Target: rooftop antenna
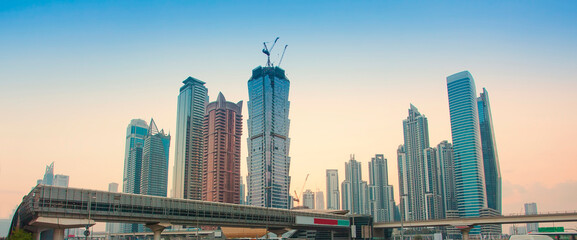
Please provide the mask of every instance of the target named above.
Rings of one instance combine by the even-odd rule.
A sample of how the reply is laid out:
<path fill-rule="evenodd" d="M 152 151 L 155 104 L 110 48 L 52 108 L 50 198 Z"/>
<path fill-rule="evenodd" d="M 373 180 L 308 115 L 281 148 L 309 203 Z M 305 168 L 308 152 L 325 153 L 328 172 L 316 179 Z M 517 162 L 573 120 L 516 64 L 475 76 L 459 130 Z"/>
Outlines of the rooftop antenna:
<path fill-rule="evenodd" d="M 272 64 L 270 60 L 270 51 L 271 53 L 275 45 L 279 38 L 278 36 L 273 43 L 273 44 L 269 50 L 266 44 L 266 42 L 263 42 L 264 48 L 262 51 L 266 56 L 267 54 L 267 67 L 272 67 Z"/>
<path fill-rule="evenodd" d="M 286 49 L 288 46 L 289 45 L 285 45 L 284 49 L 278 64 L 277 66 L 280 67 L 281 64 L 285 53 Z"/>

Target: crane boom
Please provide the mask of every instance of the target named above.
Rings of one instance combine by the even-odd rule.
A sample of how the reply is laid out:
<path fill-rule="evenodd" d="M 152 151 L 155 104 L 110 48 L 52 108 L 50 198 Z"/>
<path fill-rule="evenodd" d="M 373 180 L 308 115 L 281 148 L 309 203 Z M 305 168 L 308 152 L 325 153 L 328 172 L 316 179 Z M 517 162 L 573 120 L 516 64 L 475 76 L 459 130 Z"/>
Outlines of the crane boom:
<path fill-rule="evenodd" d="M 285 53 L 286 49 L 288 46 L 289 45 L 285 45 L 284 49 L 278 64 L 277 66 L 280 67 L 281 64 Z"/>

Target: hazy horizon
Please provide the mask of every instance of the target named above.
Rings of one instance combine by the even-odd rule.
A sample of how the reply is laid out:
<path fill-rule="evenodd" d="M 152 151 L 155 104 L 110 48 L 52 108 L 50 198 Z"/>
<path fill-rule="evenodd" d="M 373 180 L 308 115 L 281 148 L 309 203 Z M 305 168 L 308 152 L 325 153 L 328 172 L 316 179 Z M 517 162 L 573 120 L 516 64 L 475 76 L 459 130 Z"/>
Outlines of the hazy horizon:
<path fill-rule="evenodd" d="M 306 174 L 311 174 L 304 189 L 325 191 L 325 169 L 339 169 L 339 181 L 344 181 L 344 164 L 352 153 L 362 163 L 363 179 L 368 180 L 367 162 L 376 154 L 384 154 L 388 160 L 389 182 L 394 186 L 395 200 L 398 205 L 397 146 L 403 143 L 402 120 L 406 118 L 410 103 L 428 118 L 431 147 L 451 138 L 446 82 L 446 76 L 465 70 L 471 71 L 479 94 L 484 86 L 489 93 L 503 184 L 503 214 L 520 213 L 525 202 L 537 202 L 539 212 L 577 210 L 577 175 L 573 173 L 577 158 L 575 143 L 577 115 L 573 110 L 577 105 L 574 91 L 577 87 L 577 3 L 571 1 L 405 2 L 371 1 L 326 1 L 236 2 L 70 1 L 9 1 L 0 3 L 0 87 L 4 90 L 0 97 L 0 196 L 0 218 L 7 218 L 44 173 L 46 165 L 55 162 L 55 174 L 70 175 L 70 187 L 107 190 L 109 182 L 117 182 L 121 190 L 126 128 L 132 118 L 155 119 L 158 128 L 175 135 L 177 97 L 183 80 L 190 76 L 205 82 L 212 102 L 220 91 L 231 102 L 248 101 L 247 83 L 253 68 L 266 64 L 266 56 L 261 53 L 262 43 L 279 38 L 272 60 L 277 61 L 284 45 L 289 44 L 282 65 L 290 82 L 291 193 L 301 190 Z M 245 103 L 243 107 L 242 176 L 246 178 L 246 121 L 248 114 Z M 173 136 L 170 152 L 168 191 L 170 196 L 175 140 Z"/>

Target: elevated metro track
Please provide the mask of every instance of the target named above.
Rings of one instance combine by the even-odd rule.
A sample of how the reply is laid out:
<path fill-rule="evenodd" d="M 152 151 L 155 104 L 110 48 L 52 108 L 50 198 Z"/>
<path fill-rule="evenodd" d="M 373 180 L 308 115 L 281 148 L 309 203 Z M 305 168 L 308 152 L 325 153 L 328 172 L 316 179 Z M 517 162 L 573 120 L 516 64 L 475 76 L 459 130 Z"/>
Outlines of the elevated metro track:
<path fill-rule="evenodd" d="M 494 216 L 490 217 L 466 218 L 440 219 L 421 221 L 396 222 L 374 223 L 374 228 L 391 228 L 410 227 L 424 227 L 447 226 L 469 226 L 489 224 L 507 224 L 524 223 L 547 222 L 570 222 L 577 221 L 577 212 L 566 212 L 564 213 L 551 213 L 531 215 Z"/>
<path fill-rule="evenodd" d="M 260 228 L 279 229 L 323 229 L 341 231 L 348 231 L 350 225 L 348 216 L 323 212 L 304 211 L 258 207 L 252 206 L 170 198 L 162 197 L 72 188 L 38 185 L 29 194 L 25 196 L 14 217 L 11 228 L 19 227 L 34 232 L 40 232 L 47 229 L 64 229 L 92 225 L 96 222 L 144 223 L 154 231 L 161 231 L 166 227 L 172 225 L 207 225 Z"/>

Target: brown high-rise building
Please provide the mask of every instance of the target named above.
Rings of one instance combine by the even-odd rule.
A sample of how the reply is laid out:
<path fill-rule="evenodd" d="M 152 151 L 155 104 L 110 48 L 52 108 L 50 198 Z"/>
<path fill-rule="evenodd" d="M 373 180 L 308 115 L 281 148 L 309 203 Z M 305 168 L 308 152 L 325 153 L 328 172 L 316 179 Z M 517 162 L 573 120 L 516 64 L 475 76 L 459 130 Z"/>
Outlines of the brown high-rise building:
<path fill-rule="evenodd" d="M 242 130 L 242 101 L 237 103 L 227 102 L 222 93 L 219 93 L 217 101 L 209 103 L 206 108 L 206 112 L 204 120 L 204 135 L 205 145 L 203 169 L 202 194 L 202 200 L 209 201 L 240 204 L 240 153 Z"/>

